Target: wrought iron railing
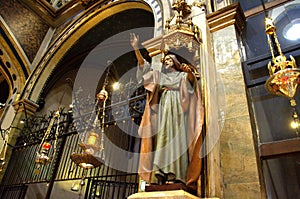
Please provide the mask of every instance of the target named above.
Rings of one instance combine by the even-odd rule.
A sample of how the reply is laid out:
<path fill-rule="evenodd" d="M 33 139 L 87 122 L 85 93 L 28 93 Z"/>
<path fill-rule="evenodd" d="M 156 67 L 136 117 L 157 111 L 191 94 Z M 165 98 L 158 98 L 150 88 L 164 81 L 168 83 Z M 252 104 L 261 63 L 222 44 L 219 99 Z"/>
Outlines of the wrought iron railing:
<path fill-rule="evenodd" d="M 27 186 L 25 185 L 19 185 L 15 186 L 1 186 L 0 189 L 0 198 L 11 199 L 19 199 L 24 198 L 27 190 Z"/>
<path fill-rule="evenodd" d="M 114 169 L 104 165 L 100 167 L 86 171 L 82 168 L 78 167 L 70 158 L 72 153 L 82 153 L 81 148 L 78 147 L 79 135 L 84 129 L 92 127 L 87 125 L 93 110 L 93 99 L 91 98 L 88 104 L 86 99 L 80 100 L 78 99 L 74 100 L 73 111 L 65 109 L 61 109 L 59 123 L 55 122 L 48 138 L 51 145 L 55 142 L 55 133 L 57 126 L 59 132 L 57 140 L 56 151 L 55 155 L 48 164 L 42 165 L 39 170 L 39 174 L 35 174 L 36 164 L 35 159 L 38 148 L 53 116 L 54 112 L 47 116 L 35 116 L 28 119 L 20 133 L 1 183 L 0 190 L 0 195 L 7 194 L 18 187 L 22 187 L 21 193 L 26 192 L 25 185 L 35 183 L 52 182 L 57 181 L 80 179 L 84 173 L 89 182 L 86 193 L 86 198 L 93 198 L 97 195 L 98 198 L 107 198 L 108 194 L 112 198 L 124 198 L 137 191 L 138 178 L 136 173 L 128 173 Z M 132 95 L 128 98 L 119 97 L 115 98 L 110 96 L 108 105 L 105 109 L 105 133 L 108 139 L 119 147 L 128 151 L 132 151 L 139 141 L 133 134 L 137 134 L 137 129 L 145 104 L 145 93 L 143 89 L 131 86 L 132 91 L 124 90 Z M 127 94 L 114 92 L 115 96 L 128 96 Z M 121 130 L 126 129 L 130 131 L 130 135 Z M 51 148 L 48 154 L 53 154 L 53 148 Z M 137 165 L 128 165 L 131 167 L 137 167 Z M 117 126 L 116 123 L 123 126 Z M 73 114 L 75 110 L 77 114 Z M 131 168 L 131 171 L 136 170 Z"/>

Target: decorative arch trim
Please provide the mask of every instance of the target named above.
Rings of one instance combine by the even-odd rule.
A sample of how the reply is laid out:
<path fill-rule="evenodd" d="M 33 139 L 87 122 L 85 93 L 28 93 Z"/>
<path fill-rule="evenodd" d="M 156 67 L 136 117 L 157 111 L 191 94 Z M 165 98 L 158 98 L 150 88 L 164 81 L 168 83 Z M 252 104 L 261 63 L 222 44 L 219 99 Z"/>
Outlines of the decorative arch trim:
<path fill-rule="evenodd" d="M 30 64 L 25 54 L 20 46 L 7 26 L 2 18 L 0 16 L 0 29 L 1 37 L 0 35 L 1 47 L 2 52 L 3 50 L 3 55 L 1 55 L 1 68 L 0 70 L 4 76 L 9 85 L 9 96 L 12 96 L 13 92 L 13 89 L 17 88 L 17 91 L 21 92 L 25 85 L 26 80 L 29 76 L 30 72 Z"/>
<path fill-rule="evenodd" d="M 162 33 L 163 29 L 163 8 L 162 4 L 160 0 L 145 0 L 146 3 L 152 8 L 155 19 L 155 24 L 156 32 L 159 33 L 157 34 Z"/>
<path fill-rule="evenodd" d="M 106 5 L 101 5 L 96 4 L 90 8 L 75 21 L 66 28 L 65 30 L 51 46 L 43 58 L 34 70 L 27 82 L 26 86 L 21 95 L 21 98 L 30 99 L 28 100 L 37 101 L 45 83 L 57 66 L 62 58 L 75 43 L 81 37 L 90 30 L 96 25 L 100 23 L 107 18 L 121 12 L 131 9 L 141 9 L 147 11 L 152 12 L 152 10 L 146 3 L 133 1 L 129 2 L 121 1 L 123 2 L 116 2 Z"/>

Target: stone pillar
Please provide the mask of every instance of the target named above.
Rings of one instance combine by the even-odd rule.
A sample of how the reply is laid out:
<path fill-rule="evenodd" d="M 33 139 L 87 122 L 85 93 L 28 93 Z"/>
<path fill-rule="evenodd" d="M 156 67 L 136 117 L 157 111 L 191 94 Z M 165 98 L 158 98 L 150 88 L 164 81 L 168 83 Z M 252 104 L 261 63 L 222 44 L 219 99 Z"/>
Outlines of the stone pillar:
<path fill-rule="evenodd" d="M 202 196 L 209 197 L 220 197 L 222 184 L 220 166 L 220 144 L 219 140 L 220 136 L 220 115 L 219 117 L 220 108 L 218 104 L 218 97 L 219 93 L 216 85 L 217 79 L 217 74 L 213 56 L 212 35 L 209 28 L 206 14 L 207 12 L 206 7 L 203 2 L 195 1 L 192 8 L 193 14 L 193 23 L 198 26 L 201 31 L 202 38 L 202 42 L 200 48 L 200 52 L 201 52 L 199 57 L 200 61 L 201 80 L 202 90 L 202 96 L 205 109 L 205 131 L 206 135 L 204 140 L 204 144 L 206 148 L 205 152 L 203 155 L 203 157 L 206 162 L 204 170 L 205 184 L 202 184 L 199 191 Z"/>
<path fill-rule="evenodd" d="M 214 57 L 216 66 L 217 76 L 217 86 L 220 90 L 219 101 L 219 107 L 223 107 L 223 126 L 221 130 L 220 143 L 220 168 L 222 175 L 222 194 L 218 197 L 225 198 L 261 198 L 258 167 L 251 127 L 250 118 L 248 107 L 244 79 L 242 70 L 241 59 L 242 55 L 240 53 L 238 44 L 240 33 L 245 22 L 245 18 L 239 4 L 233 4 L 207 16 L 209 26 L 213 36 Z M 215 163 L 210 161 L 208 167 Z"/>
<path fill-rule="evenodd" d="M 12 128 L 9 132 L 8 141 L 11 145 L 15 145 L 16 141 L 21 129 L 23 128 L 27 121 L 26 120 L 33 115 L 34 115 L 38 107 L 38 105 L 31 101 L 26 99 L 23 99 L 13 103 L 12 107 L 13 105 L 15 112 L 15 114 L 14 119 L 11 124 L 12 127 L 18 127 L 16 128 Z"/>
<path fill-rule="evenodd" d="M 34 115 L 38 107 L 38 105 L 31 101 L 29 100 L 23 99 L 13 103 L 9 109 L 6 114 L 14 115 L 12 120 L 10 121 L 5 121 L 4 119 L 4 123 L 9 123 L 8 126 L 7 131 L 5 136 L 8 143 L 13 146 L 15 145 L 20 132 L 22 129 L 25 124 L 26 126 L 26 119 Z M 0 151 L 6 150 L 5 151 L 5 158 L 3 161 L 5 162 L 3 170 L 5 170 L 0 173 L 0 180 L 1 180 L 5 171 L 7 163 L 9 160 L 11 156 L 12 152 L 12 148 L 8 146 L 5 150 L 2 143 Z"/>

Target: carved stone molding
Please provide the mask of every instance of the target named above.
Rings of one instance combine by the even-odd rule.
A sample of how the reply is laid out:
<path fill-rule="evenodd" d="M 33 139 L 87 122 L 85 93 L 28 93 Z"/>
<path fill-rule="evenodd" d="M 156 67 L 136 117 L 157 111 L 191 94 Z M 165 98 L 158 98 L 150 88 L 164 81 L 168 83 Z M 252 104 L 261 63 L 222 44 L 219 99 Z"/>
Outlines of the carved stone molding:
<path fill-rule="evenodd" d="M 207 16 L 208 24 L 211 32 L 214 32 L 232 25 L 236 25 L 235 26 L 238 32 L 241 32 L 245 24 L 246 19 L 243 11 L 239 3 L 235 3 L 231 5 L 217 11 L 208 15 Z"/>
<path fill-rule="evenodd" d="M 149 56 L 152 57 L 161 53 L 161 44 L 163 37 L 163 35 L 160 35 L 160 36 L 150 39 L 142 43 L 142 47 L 143 45 L 147 50 L 149 52 Z"/>
<path fill-rule="evenodd" d="M 23 100 L 18 101 L 13 104 L 15 110 L 18 110 L 16 111 L 21 112 L 26 111 L 26 114 L 30 115 L 34 115 L 36 111 L 39 106 L 35 103 L 32 101 L 25 99 L 21 99 Z"/>

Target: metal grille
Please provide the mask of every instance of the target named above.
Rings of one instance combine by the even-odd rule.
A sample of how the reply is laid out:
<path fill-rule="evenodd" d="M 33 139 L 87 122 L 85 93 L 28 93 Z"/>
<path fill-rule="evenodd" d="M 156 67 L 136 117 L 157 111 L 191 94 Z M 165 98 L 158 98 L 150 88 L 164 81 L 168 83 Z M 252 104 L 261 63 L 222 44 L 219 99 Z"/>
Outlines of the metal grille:
<path fill-rule="evenodd" d="M 24 198 L 27 190 L 27 186 L 23 185 L 19 185 L 21 186 L 1 186 L 0 189 L 0 198 L 7 199 L 19 199 Z"/>
<path fill-rule="evenodd" d="M 15 147 L 0 186 L 1 194 L 8 197 L 0 197 L 3 198 L 15 198 L 14 195 L 19 199 L 24 198 L 26 191 L 26 184 L 47 182 L 49 185 L 55 181 L 81 179 L 83 175 L 88 179 L 88 184 L 85 198 L 125 198 L 129 195 L 137 191 L 138 181 L 138 177 L 136 173 L 127 173 L 123 171 L 119 171 L 104 165 L 96 169 L 85 170 L 77 166 L 70 158 L 71 153 L 82 153 L 81 149 L 78 145 L 79 136 L 81 129 L 75 128 L 81 126 L 85 129 L 92 112 L 91 107 L 93 107 L 93 99 L 88 104 L 84 98 L 81 103 L 78 98 L 75 100 L 81 107 L 77 106 L 78 111 L 76 117 L 66 110 L 61 110 L 61 116 L 59 124 L 55 123 L 49 137 L 52 147 L 54 143 L 54 136 L 56 127 L 58 126 L 59 134 L 57 141 L 57 150 L 54 157 L 52 157 L 50 163 L 42 166 L 38 175 L 34 173 L 36 166 L 35 159 L 38 148 L 43 136 L 46 131 L 53 113 L 48 116 L 36 116 L 28 119 L 25 126 L 20 133 Z M 145 94 L 143 89 L 138 89 L 130 85 L 135 91 L 125 91 L 129 93 L 134 93 L 129 100 L 122 97 L 114 99 L 109 98 L 110 102 L 106 108 L 105 129 L 105 133 L 112 143 L 125 150 L 131 151 L 138 145 L 139 140 L 123 131 L 125 129 L 132 134 L 137 134 L 137 127 L 143 111 L 145 103 Z M 129 170 L 134 171 L 138 165 L 128 164 Z M 51 148 L 48 155 L 53 154 L 53 148 Z M 119 93 L 120 96 L 128 96 L 123 93 Z M 112 152 L 108 151 L 105 153 L 109 154 Z M 47 189 L 52 189 L 52 185 Z"/>
<path fill-rule="evenodd" d="M 136 183 L 137 179 L 136 180 L 136 175 L 134 176 L 126 175 L 128 176 L 124 176 L 126 180 L 126 178 L 134 178 L 127 181 L 120 181 L 120 179 L 115 179 L 111 180 L 105 179 L 106 180 L 96 179 L 91 179 L 89 182 L 89 189 L 86 193 L 85 199 L 86 198 L 99 198 L 120 199 L 120 198 L 124 199 L 128 197 L 130 195 L 138 191 L 138 184 Z M 118 177 L 123 177 L 122 175 Z"/>

